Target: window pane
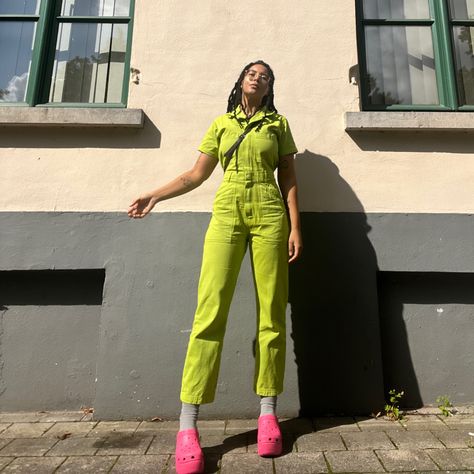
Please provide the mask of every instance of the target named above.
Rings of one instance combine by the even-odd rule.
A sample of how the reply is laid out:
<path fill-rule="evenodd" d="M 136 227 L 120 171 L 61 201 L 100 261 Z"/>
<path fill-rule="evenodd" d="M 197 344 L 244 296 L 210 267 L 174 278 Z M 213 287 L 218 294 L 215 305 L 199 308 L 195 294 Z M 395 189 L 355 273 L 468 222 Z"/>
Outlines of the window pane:
<path fill-rule="evenodd" d="M 473 53 L 474 33 L 474 27 L 462 26 L 454 27 L 455 65 L 460 105 L 474 105 L 474 57 Z"/>
<path fill-rule="evenodd" d="M 112 103 L 117 103 L 121 102 L 127 34 L 128 26 L 120 24 L 74 23 L 60 23 L 59 29 L 50 95 L 50 102 Z"/>
<path fill-rule="evenodd" d="M 25 98 L 31 62 L 36 23 L 31 21 L 27 22 L 19 22 L 9 21 L 0 23 L 0 50 L 2 53 L 2 64 L 0 70 L 0 102 L 23 102 Z"/>
<path fill-rule="evenodd" d="M 363 4 L 364 18 L 369 19 L 430 19 L 429 4 L 429 0 L 363 0 Z"/>
<path fill-rule="evenodd" d="M 450 7 L 451 15 L 453 19 L 474 19 L 474 0 L 450 0 Z"/>
<path fill-rule="evenodd" d="M 63 16 L 129 16 L 130 6 L 130 0 L 63 0 L 61 14 Z"/>
<path fill-rule="evenodd" d="M 369 94 L 368 100 L 370 104 L 388 105 L 393 104 L 439 104 L 431 31 L 431 27 L 407 26 L 367 26 L 365 30 L 367 67 Z"/>
<path fill-rule="evenodd" d="M 39 8 L 39 0 L 0 0 L 0 14 L 38 14 Z"/>

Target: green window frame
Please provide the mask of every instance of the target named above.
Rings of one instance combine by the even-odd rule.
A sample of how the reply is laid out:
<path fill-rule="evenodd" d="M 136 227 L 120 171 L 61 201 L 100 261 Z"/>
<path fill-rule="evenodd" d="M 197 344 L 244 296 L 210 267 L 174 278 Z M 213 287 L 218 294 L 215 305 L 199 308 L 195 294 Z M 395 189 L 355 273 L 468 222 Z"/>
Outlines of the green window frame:
<path fill-rule="evenodd" d="M 368 111 L 401 111 L 405 110 L 420 111 L 474 111 L 474 54 L 472 58 L 472 66 L 468 68 L 459 67 L 460 49 L 456 27 L 467 33 L 471 54 L 474 41 L 474 14 L 470 14 L 471 18 L 455 18 L 453 5 L 458 4 L 464 0 L 426 0 L 429 13 L 425 17 L 403 18 L 399 15 L 381 14 L 377 17 L 373 12 L 364 12 L 364 5 L 367 10 L 373 10 L 375 3 L 388 7 L 385 12 L 389 11 L 391 6 L 403 6 L 403 0 L 356 0 L 356 14 L 360 80 L 361 101 L 362 109 Z M 406 51 L 399 47 L 401 42 L 394 39 L 388 55 L 394 56 L 386 60 L 387 41 L 382 46 L 383 38 L 399 38 L 404 35 Z M 407 84 L 409 71 L 415 70 L 417 85 Z M 432 56 L 423 54 L 430 34 Z M 388 86 L 378 84 L 377 78 L 382 78 L 380 82 L 387 78 Z M 418 56 L 409 53 L 410 41 L 413 49 L 418 51 Z M 424 96 L 423 86 L 428 92 L 423 100 L 416 101 L 416 97 Z M 416 42 L 416 35 L 423 36 L 422 46 Z M 474 10 L 474 0 L 465 0 L 470 8 Z M 397 89 L 411 89 L 399 95 Z M 409 7 L 413 9 L 415 0 L 404 0 L 412 3 Z M 413 90 L 423 90 L 417 95 Z M 381 41 L 377 44 L 377 34 Z M 436 95 L 436 99 L 429 101 Z"/>
<path fill-rule="evenodd" d="M 5 79 L 0 87 L 0 106 L 41 107 L 109 107 L 123 108 L 127 105 L 133 23 L 135 0 L 129 0 L 129 8 L 128 15 L 85 15 L 63 14 L 63 7 L 74 5 L 74 0 L 38 0 L 34 13 L 18 14 L 17 12 L 2 14 L 0 9 L 0 30 L 4 27 L 4 34 L 0 36 L 0 57 L 2 56 L 1 39 L 7 40 L 17 25 L 23 31 L 34 30 L 34 36 L 31 42 L 31 57 L 29 63 L 26 89 L 24 93 L 24 100 L 4 100 L 7 90 L 1 88 L 5 83 Z M 95 40 L 95 54 L 80 56 L 67 60 L 63 58 L 70 50 L 59 44 L 64 42 L 63 31 L 70 48 L 78 48 L 77 44 L 85 37 L 90 51 Z M 115 13 L 116 0 L 103 0 L 101 5 L 111 5 Z M 29 37 L 20 39 L 23 47 L 28 46 Z M 58 63 L 63 66 L 58 77 Z M 33 0 L 17 3 L 26 5 Z M 116 47 L 125 50 L 114 51 Z M 60 83 L 61 89 L 54 89 Z M 75 38 L 73 32 L 79 32 Z"/>

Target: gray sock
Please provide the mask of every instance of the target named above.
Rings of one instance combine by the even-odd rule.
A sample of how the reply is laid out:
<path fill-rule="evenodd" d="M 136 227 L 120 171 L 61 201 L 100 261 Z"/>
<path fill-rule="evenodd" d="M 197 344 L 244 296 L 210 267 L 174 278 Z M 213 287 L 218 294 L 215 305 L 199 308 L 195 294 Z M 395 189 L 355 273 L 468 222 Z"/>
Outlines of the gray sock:
<path fill-rule="evenodd" d="M 197 422 L 199 411 L 200 404 L 189 404 L 183 402 L 179 420 L 180 424 L 179 431 L 190 429 L 197 429 Z"/>
<path fill-rule="evenodd" d="M 277 399 L 277 396 L 270 396 L 268 397 L 261 397 L 260 405 L 261 407 L 260 416 L 270 414 L 275 415 Z"/>

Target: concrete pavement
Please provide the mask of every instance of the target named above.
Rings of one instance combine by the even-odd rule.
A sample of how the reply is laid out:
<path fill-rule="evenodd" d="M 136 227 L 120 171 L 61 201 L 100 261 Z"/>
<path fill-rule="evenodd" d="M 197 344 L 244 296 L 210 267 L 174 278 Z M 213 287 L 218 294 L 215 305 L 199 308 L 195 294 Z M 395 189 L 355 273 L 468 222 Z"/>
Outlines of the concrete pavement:
<path fill-rule="evenodd" d="M 284 434 L 284 455 L 275 459 L 261 459 L 256 453 L 256 420 L 200 420 L 199 427 L 206 458 L 206 472 L 230 474 L 247 473 L 288 473 L 303 474 L 308 473 L 457 472 L 468 473 L 474 471 L 474 412 L 468 408 L 455 415 L 447 418 L 433 410 L 424 410 L 408 415 L 400 422 L 380 418 L 348 417 L 302 418 L 282 420 L 281 427 Z M 92 415 L 81 412 L 31 412 L 25 413 L 0 413 L 0 473 L 141 473 L 174 473 L 173 453 L 177 421 L 94 421 Z"/>

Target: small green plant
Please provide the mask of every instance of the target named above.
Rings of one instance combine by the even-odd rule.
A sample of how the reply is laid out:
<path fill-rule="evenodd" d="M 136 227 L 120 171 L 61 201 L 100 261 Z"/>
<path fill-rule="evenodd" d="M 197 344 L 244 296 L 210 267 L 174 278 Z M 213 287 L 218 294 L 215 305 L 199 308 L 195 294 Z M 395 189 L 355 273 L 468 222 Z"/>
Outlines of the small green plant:
<path fill-rule="evenodd" d="M 438 407 L 443 415 L 447 417 L 453 415 L 452 410 L 453 406 L 449 398 L 450 397 L 446 395 L 442 395 L 442 396 L 437 397 L 436 402 L 438 403 Z"/>
<path fill-rule="evenodd" d="M 395 421 L 403 419 L 403 417 L 400 412 L 399 403 L 401 399 L 404 394 L 404 391 L 398 392 L 394 389 L 391 389 L 389 392 L 390 398 L 389 396 L 390 403 L 385 404 L 385 412 L 387 417 Z"/>

